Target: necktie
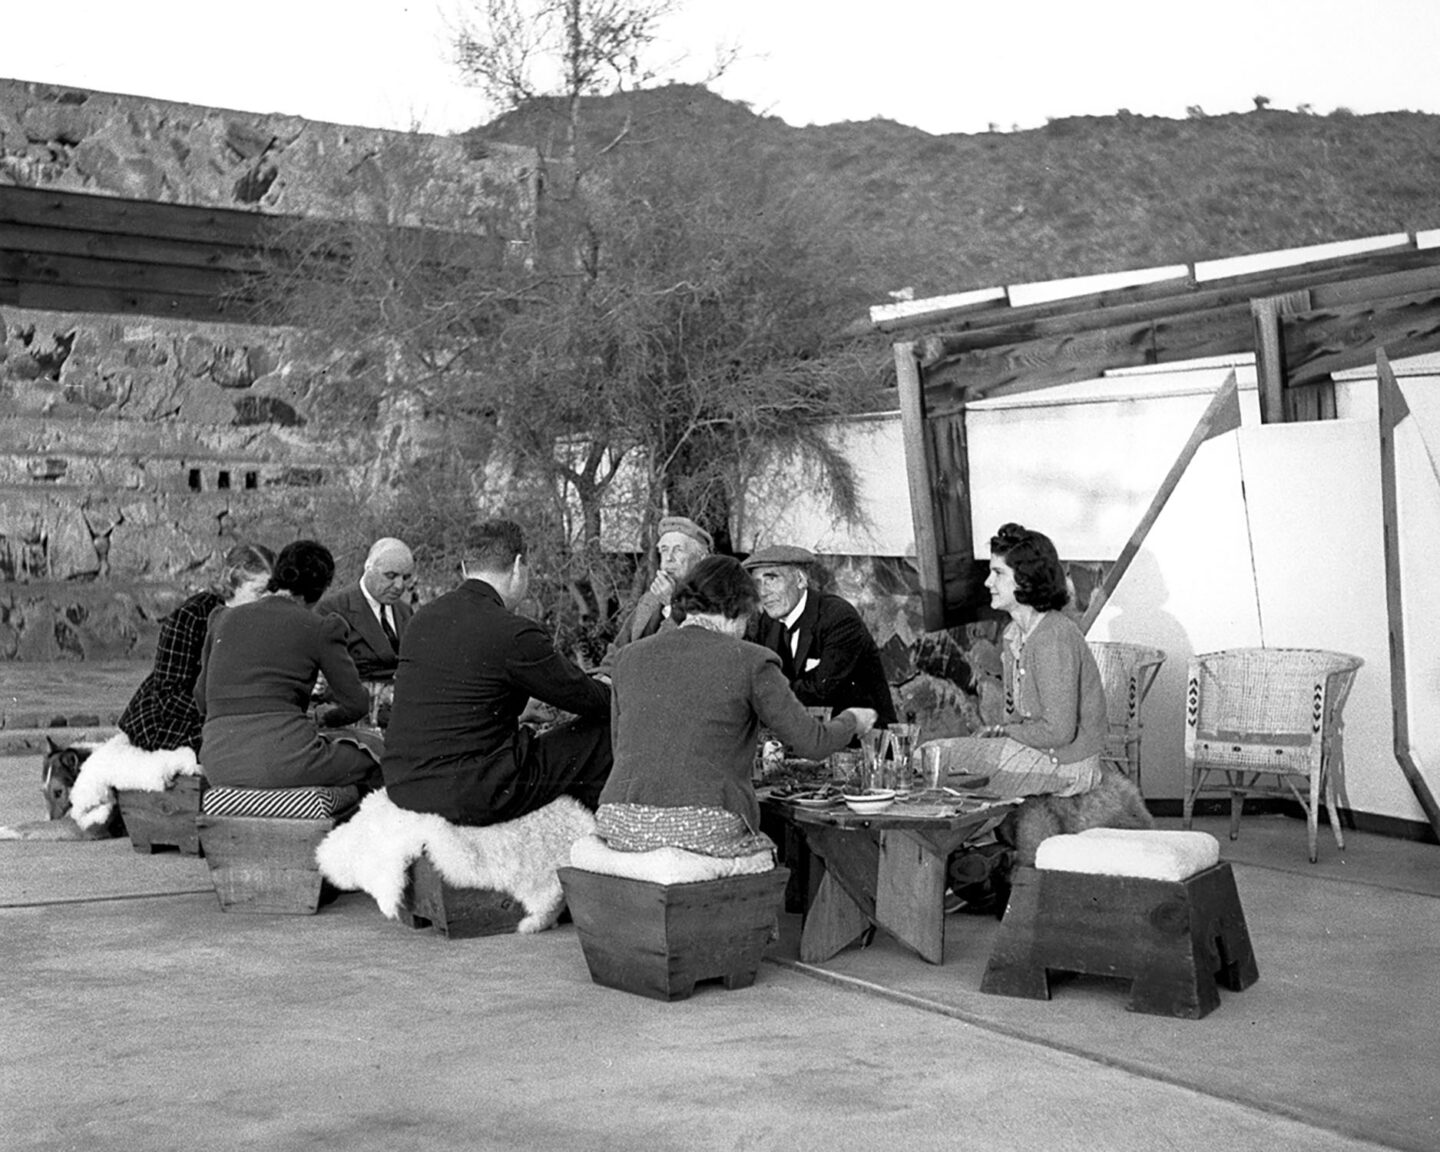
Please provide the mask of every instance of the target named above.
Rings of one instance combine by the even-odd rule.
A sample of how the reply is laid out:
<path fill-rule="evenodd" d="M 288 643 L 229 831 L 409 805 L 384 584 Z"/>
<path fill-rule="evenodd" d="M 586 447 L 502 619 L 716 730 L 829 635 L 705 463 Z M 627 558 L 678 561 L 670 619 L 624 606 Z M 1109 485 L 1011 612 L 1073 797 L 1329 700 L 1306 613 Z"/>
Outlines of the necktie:
<path fill-rule="evenodd" d="M 398 637 L 390 622 L 390 608 L 386 605 L 382 605 L 380 617 L 382 628 L 393 652 L 398 655 Z"/>

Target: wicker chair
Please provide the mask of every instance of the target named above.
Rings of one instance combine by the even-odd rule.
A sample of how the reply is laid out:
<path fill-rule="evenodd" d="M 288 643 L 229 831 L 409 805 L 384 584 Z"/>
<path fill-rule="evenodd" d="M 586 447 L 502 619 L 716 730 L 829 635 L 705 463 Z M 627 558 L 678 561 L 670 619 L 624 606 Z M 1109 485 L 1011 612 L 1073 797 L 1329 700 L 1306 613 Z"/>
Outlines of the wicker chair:
<path fill-rule="evenodd" d="M 1089 646 L 1096 659 L 1107 698 L 1108 714 L 1108 731 L 1102 759 L 1112 763 L 1140 786 L 1141 759 L 1140 755 L 1142 728 L 1141 707 L 1167 654 L 1161 650 L 1136 644 L 1104 641 L 1090 641 Z"/>
<path fill-rule="evenodd" d="M 1237 839 L 1245 796 L 1275 796 L 1297 799 L 1306 812 L 1309 858 L 1316 862 L 1318 813 L 1322 791 L 1337 847 L 1345 847 L 1336 805 L 1335 777 L 1343 779 L 1342 710 L 1362 660 L 1352 655 L 1313 649 L 1241 648 L 1193 656 L 1190 662 L 1186 695 L 1184 827 L 1190 828 L 1196 799 L 1205 794 L 1231 796 L 1230 839 Z M 1212 773 L 1222 777 L 1211 784 Z M 1299 781 L 1309 781 L 1303 792 Z"/>

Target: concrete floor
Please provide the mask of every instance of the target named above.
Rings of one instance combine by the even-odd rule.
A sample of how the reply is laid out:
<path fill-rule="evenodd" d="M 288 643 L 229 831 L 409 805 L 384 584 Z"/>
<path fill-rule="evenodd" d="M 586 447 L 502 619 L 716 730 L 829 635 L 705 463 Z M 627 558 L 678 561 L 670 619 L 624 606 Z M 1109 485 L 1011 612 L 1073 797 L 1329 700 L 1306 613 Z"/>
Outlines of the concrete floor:
<path fill-rule="evenodd" d="M 1303 825 L 1280 818 L 1255 818 L 1224 852 L 1233 861 L 1259 963 L 1261 981 L 1198 1023 L 1128 1014 L 1121 985 L 1084 978 L 1057 984 L 1050 1003 L 983 996 L 977 990 L 995 921 L 951 916 L 945 965 L 933 968 L 883 936 L 816 969 L 798 963 L 794 917 L 750 990 L 701 985 L 692 1000 L 665 1005 L 592 985 L 571 925 L 536 936 L 450 941 L 385 920 L 367 897 L 348 893 L 311 918 L 221 914 L 201 860 L 170 854 L 141 857 L 127 843 L 0 843 L 0 1147 L 13 1152 L 97 1147 L 241 1149 L 926 1149 L 1303 1150 L 1440 1147 L 1434 1053 L 1440 1022 L 1435 963 L 1440 932 L 1440 849 L 1355 834 L 1343 858 L 1328 844 L 1317 867 L 1305 862 Z M 41 817 L 37 757 L 0 758 L 0 824 Z"/>

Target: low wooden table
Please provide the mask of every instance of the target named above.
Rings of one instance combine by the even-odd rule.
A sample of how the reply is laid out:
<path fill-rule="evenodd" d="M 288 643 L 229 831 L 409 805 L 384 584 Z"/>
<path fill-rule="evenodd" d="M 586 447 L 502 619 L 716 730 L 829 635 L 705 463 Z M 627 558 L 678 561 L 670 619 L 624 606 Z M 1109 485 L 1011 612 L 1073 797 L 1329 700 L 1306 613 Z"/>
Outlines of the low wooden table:
<path fill-rule="evenodd" d="M 859 815 L 842 806 L 820 809 L 805 808 L 774 798 L 762 799 L 762 808 L 803 832 L 810 851 L 823 862 L 823 871 L 805 917 L 800 946 L 800 960 L 813 964 L 828 960 L 874 927 L 884 929 L 932 964 L 942 964 L 947 860 L 953 851 L 993 830 L 1013 808 L 1014 801 L 999 801 L 954 815 L 923 814 L 937 806 L 933 801 L 900 802 L 877 815 Z"/>

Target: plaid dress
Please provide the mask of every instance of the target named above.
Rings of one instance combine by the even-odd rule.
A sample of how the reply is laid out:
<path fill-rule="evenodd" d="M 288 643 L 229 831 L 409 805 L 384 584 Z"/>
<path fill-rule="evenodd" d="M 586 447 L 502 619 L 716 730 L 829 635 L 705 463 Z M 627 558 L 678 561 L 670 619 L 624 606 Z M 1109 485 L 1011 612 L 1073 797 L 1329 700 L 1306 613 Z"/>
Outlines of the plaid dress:
<path fill-rule="evenodd" d="M 136 747 L 151 751 L 189 746 L 199 752 L 203 721 L 193 700 L 194 686 L 199 673 L 208 618 L 225 601 L 218 595 L 206 590 L 187 599 L 163 621 L 157 644 L 154 668 L 141 684 L 119 719 L 118 726 Z"/>

